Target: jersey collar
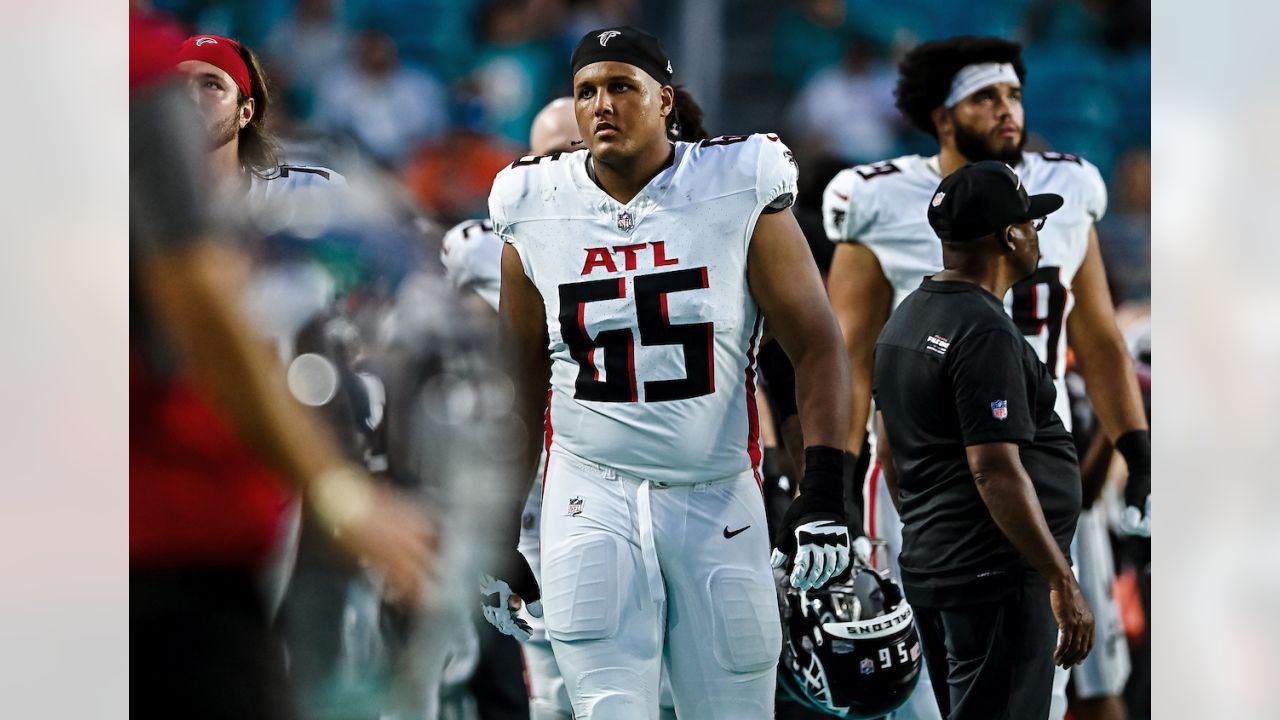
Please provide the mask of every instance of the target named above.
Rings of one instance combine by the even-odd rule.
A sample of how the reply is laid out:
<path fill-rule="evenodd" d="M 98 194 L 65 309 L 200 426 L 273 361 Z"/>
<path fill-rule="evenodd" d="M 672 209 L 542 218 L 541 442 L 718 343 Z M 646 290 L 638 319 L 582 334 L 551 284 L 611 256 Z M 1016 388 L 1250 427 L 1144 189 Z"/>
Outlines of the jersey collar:
<path fill-rule="evenodd" d="M 632 235 L 640 223 L 658 207 L 677 175 L 690 144 L 677 141 L 674 145 L 674 156 L 671 163 L 656 175 L 626 204 L 620 203 L 603 190 L 590 175 L 587 166 L 590 156 L 588 152 L 582 163 L 575 164 L 573 171 L 575 183 L 590 205 L 608 217 L 607 223 L 623 235 Z"/>

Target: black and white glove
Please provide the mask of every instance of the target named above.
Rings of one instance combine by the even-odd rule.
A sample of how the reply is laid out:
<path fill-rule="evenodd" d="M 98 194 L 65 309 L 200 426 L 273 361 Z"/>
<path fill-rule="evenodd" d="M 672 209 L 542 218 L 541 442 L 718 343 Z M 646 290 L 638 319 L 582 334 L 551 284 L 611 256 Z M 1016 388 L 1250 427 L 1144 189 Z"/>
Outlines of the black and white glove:
<path fill-rule="evenodd" d="M 1133 430 L 1121 436 L 1115 443 L 1116 450 L 1124 457 L 1128 470 L 1128 478 L 1124 492 L 1125 507 L 1121 515 L 1120 526 L 1121 531 L 1132 536 L 1151 537 L 1151 447 L 1149 430 Z"/>
<path fill-rule="evenodd" d="M 781 568 L 791 559 L 790 581 L 793 587 L 806 591 L 822 587 L 832 577 L 843 573 L 850 564 L 850 543 L 843 502 L 843 451 L 824 446 L 814 446 L 805 449 L 805 473 L 800 485 L 800 492 L 786 512 L 776 534 L 771 563 L 774 568 Z"/>
<path fill-rule="evenodd" d="M 533 634 L 529 623 L 518 614 L 521 606 L 533 617 L 541 618 L 543 614 L 540 598 L 540 589 L 528 563 L 522 554 L 515 550 L 513 542 L 510 550 L 504 551 L 497 564 L 502 579 L 486 573 L 481 576 L 479 589 L 482 597 L 482 609 L 485 619 L 500 632 L 514 637 L 521 642 L 527 642 Z"/>
<path fill-rule="evenodd" d="M 529 563 L 516 547 L 520 542 L 520 528 L 523 502 L 511 502 L 506 513 L 508 520 L 497 524 L 498 537 L 494 539 L 494 555 L 489 569 L 493 574 L 480 575 L 480 606 L 486 620 L 503 635 L 509 635 L 521 642 L 527 642 L 533 633 L 527 620 L 520 616 L 521 606 L 537 619 L 544 615 L 541 591 Z"/>

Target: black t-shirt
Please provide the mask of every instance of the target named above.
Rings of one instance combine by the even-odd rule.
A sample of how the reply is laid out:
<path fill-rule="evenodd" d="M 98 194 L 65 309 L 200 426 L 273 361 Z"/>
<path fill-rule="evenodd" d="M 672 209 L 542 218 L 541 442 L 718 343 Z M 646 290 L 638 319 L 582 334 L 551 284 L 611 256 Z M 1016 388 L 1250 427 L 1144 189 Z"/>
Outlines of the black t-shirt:
<path fill-rule="evenodd" d="M 897 471 L 904 526 L 900 566 L 910 601 L 932 607 L 985 601 L 1003 596 L 1030 567 L 996 525 L 978 491 L 967 462 L 966 446 L 995 442 L 1017 442 L 1021 461 L 1031 478 L 1049 528 L 1064 554 L 1068 552 L 1081 505 L 1081 482 L 1073 440 L 1054 410 L 1056 392 L 1051 374 L 993 295 L 972 283 L 928 279 L 896 309 L 882 331 L 875 348 L 873 391 L 878 411 L 882 412 Z"/>

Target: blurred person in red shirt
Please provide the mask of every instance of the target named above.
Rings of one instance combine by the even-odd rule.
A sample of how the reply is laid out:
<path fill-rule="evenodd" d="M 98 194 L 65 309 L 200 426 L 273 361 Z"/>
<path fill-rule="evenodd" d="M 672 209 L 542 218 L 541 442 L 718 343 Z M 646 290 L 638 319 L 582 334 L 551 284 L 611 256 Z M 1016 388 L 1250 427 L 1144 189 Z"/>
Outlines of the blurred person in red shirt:
<path fill-rule="evenodd" d="M 302 494 L 306 511 L 331 532 L 343 550 L 370 563 L 403 603 L 422 600 L 435 544 L 431 529 L 420 510 L 345 461 L 330 436 L 291 398 L 278 363 L 239 310 L 244 261 L 211 220 L 209 176 L 199 151 L 201 122 L 170 72 L 183 44 L 168 25 L 136 13 L 131 16 L 130 211 L 131 323 L 130 354 L 130 571 L 131 675 L 140 682 L 131 702 L 138 715 L 195 718 L 281 718 L 294 716 L 279 645 L 269 627 L 267 603 L 257 578 L 278 534 L 280 517 L 290 490 Z M 261 74 L 236 43 L 220 42 L 218 61 L 200 82 L 235 87 L 238 79 L 262 88 Z M 243 128 L 253 119 L 256 98 L 251 87 L 227 106 L 235 120 L 203 129 Z"/>

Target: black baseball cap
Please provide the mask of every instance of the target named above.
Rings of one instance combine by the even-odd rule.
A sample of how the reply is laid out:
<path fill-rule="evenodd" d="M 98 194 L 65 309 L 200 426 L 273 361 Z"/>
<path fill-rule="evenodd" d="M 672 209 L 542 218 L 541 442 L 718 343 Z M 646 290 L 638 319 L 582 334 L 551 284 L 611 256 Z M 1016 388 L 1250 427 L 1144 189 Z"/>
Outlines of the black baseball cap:
<path fill-rule="evenodd" d="M 927 215 L 930 225 L 942 241 L 963 242 L 997 232 L 1009 225 L 1023 223 L 1044 217 L 1060 208 L 1064 201 L 1060 195 L 1047 193 L 1029 196 L 1016 173 L 1002 161 L 987 160 L 966 165 L 943 179 L 931 200 Z"/>
<path fill-rule="evenodd" d="M 611 28 L 602 28 L 590 31 L 581 38 L 574 50 L 571 61 L 571 77 L 584 67 L 597 62 L 614 61 L 630 64 L 640 68 L 650 75 L 662 85 L 672 85 L 673 70 L 670 59 L 657 38 L 641 29 L 630 26 L 620 26 Z"/>

